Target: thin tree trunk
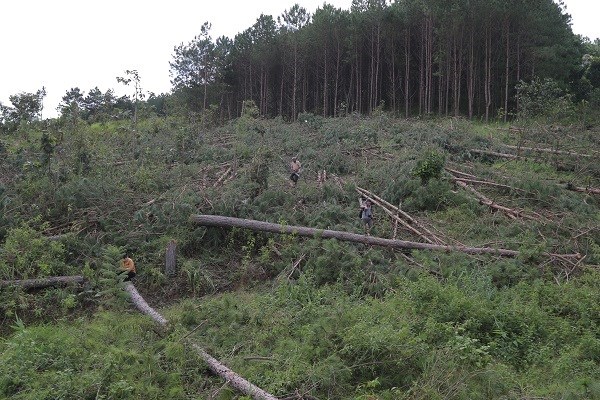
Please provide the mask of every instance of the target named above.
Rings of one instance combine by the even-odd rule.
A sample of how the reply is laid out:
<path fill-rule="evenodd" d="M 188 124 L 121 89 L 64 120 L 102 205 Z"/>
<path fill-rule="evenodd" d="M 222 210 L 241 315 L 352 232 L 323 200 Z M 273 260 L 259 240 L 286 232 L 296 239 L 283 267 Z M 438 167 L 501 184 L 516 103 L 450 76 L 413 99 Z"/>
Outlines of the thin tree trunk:
<path fill-rule="evenodd" d="M 509 87 L 509 77 L 510 55 L 510 23 L 507 17 L 505 21 L 506 37 L 506 53 L 505 76 L 505 90 L 504 113 L 504 122 L 507 122 L 508 112 Z"/>
<path fill-rule="evenodd" d="M 409 93 L 410 85 L 410 28 L 408 28 L 405 40 L 405 94 L 404 92 L 405 100 L 405 118 L 409 118 L 410 98 L 410 91 Z"/>
<path fill-rule="evenodd" d="M 470 33 L 469 58 L 469 72 L 467 89 L 468 95 L 468 114 L 470 121 L 473 117 L 474 103 L 474 83 L 475 77 L 474 54 L 474 31 L 473 27 Z"/>
<path fill-rule="evenodd" d="M 491 93 L 491 53 L 491 28 L 488 23 L 486 27 L 485 36 L 485 81 L 484 85 L 485 103 L 485 121 L 489 123 L 490 109 L 492 96 Z"/>
<path fill-rule="evenodd" d="M 340 57 L 341 59 L 340 50 L 339 38 L 337 42 L 336 67 L 335 83 L 334 92 L 334 105 L 333 116 L 337 118 L 338 110 L 338 99 L 339 77 Z"/>

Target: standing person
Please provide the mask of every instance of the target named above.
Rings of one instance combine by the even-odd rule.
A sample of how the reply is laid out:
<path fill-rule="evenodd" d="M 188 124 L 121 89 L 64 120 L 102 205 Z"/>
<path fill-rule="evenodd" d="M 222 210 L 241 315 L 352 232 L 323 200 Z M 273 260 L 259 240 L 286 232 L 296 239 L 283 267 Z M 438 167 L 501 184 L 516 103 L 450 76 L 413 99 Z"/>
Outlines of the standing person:
<path fill-rule="evenodd" d="M 127 272 L 127 277 L 123 280 L 125 281 L 129 281 L 135 277 L 136 275 L 136 271 L 135 264 L 131 258 L 126 255 L 121 261 L 121 273 L 123 272 Z"/>
<path fill-rule="evenodd" d="M 297 157 L 293 157 L 291 162 L 290 165 L 290 171 L 291 173 L 290 178 L 292 182 L 292 186 L 296 186 L 296 184 L 300 176 L 301 164 Z"/>
<path fill-rule="evenodd" d="M 361 209 L 360 216 L 362 222 L 364 226 L 365 234 L 370 236 L 370 231 L 373 225 L 373 218 L 372 205 L 371 201 L 367 199 L 365 200 L 363 196 L 359 201 L 361 205 Z"/>

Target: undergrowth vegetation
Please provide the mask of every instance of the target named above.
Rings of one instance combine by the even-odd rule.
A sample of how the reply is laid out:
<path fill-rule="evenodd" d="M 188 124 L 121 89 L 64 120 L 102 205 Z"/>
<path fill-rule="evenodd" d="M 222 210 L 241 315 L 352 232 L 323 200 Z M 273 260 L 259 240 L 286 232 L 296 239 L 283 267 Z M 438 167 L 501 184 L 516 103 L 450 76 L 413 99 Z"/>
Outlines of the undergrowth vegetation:
<path fill-rule="evenodd" d="M 219 127 L 199 125 L 179 116 L 139 120 L 134 130 L 126 121 L 58 126 L 34 125 L 1 138 L 0 215 L 0 281 L 83 274 L 85 285 L 29 291 L 18 287 L 0 287 L 0 398 L 31 399 L 57 398 L 144 399 L 234 398 L 239 395 L 208 374 L 206 367 L 185 345 L 191 339 L 243 376 L 276 396 L 309 395 L 319 398 L 352 399 L 599 398 L 600 323 L 600 275 L 600 196 L 573 188 L 600 188 L 600 170 L 597 162 L 598 128 L 589 118 L 566 125 L 519 121 L 514 124 L 483 125 L 457 118 L 400 120 L 380 111 L 369 118 L 354 115 L 328 119 L 305 112 L 295 123 L 257 118 L 250 103 L 244 116 Z M 283 224 L 361 233 L 357 186 L 367 190 L 405 212 L 450 246 L 490 247 L 520 251 L 514 258 L 423 250 L 399 251 L 347 242 L 199 226 L 190 222 L 191 214 L 215 214 Z M 134 282 L 147 300 L 170 320 L 170 330 L 161 333 L 146 317 L 136 316 L 124 296 L 118 264 L 126 253 L 135 260 L 138 274 Z M 424 241 L 375 205 L 373 236 L 412 241 Z M 171 241 L 177 242 L 178 274 L 169 278 L 164 271 L 165 249 Z M 482 196 L 516 213 L 510 216 L 458 185 L 456 171 Z M 292 156 L 298 156 L 303 166 L 297 186 L 290 185 L 288 166 Z"/>

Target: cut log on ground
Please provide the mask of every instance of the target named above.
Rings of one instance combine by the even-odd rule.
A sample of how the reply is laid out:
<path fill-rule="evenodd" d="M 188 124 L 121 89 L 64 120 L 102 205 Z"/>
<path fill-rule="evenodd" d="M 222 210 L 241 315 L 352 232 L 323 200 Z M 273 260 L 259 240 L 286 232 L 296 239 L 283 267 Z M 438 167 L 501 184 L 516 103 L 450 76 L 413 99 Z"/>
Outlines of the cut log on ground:
<path fill-rule="evenodd" d="M 452 180 L 455 181 L 460 181 L 469 184 L 476 184 L 494 187 L 515 191 L 525 192 L 527 191 L 507 185 L 497 183 L 493 182 L 474 179 L 470 179 L 457 177 L 453 177 Z"/>
<path fill-rule="evenodd" d="M 231 387 L 246 395 L 250 396 L 254 399 L 259 400 L 277 400 L 277 398 L 246 380 L 206 352 L 202 347 L 197 344 L 190 342 L 190 346 L 194 349 L 207 364 L 211 371 L 220 377 L 226 380 Z M 128 282 L 125 288 L 130 295 L 132 300 L 138 309 L 143 313 L 149 316 L 161 326 L 166 327 L 168 323 L 166 319 L 152 308 L 148 304 L 140 294 L 132 283 Z"/>
<path fill-rule="evenodd" d="M 572 151 L 557 150 L 549 148 L 536 148 L 520 146 L 510 145 L 503 145 L 507 148 L 519 151 L 524 150 L 524 151 L 537 152 L 549 153 L 561 155 L 565 155 L 581 157 L 591 157 L 592 155 L 574 152 Z"/>
<path fill-rule="evenodd" d="M 55 276 L 57 277 L 52 277 L 36 279 L 16 280 L 6 280 L 0 281 L 0 287 L 18 286 L 24 289 L 39 289 L 49 287 L 57 287 L 70 285 L 74 284 L 81 285 L 85 282 L 85 278 L 82 276 Z"/>
<path fill-rule="evenodd" d="M 600 195 L 600 189 L 598 188 L 584 187 L 580 187 L 574 186 L 569 184 L 568 186 L 567 184 L 567 189 L 578 192 L 594 194 Z"/>
<path fill-rule="evenodd" d="M 385 247 L 396 249 L 416 249 L 423 250 L 452 251 L 461 252 L 469 254 L 486 254 L 507 257 L 518 257 L 519 251 L 504 249 L 461 246 L 441 245 L 423 243 L 388 239 L 339 231 L 316 229 L 307 227 L 286 225 L 231 217 L 212 215 L 192 215 L 189 219 L 193 222 L 204 226 L 227 227 L 236 227 L 259 231 L 281 234 L 289 234 L 316 238 L 331 239 L 335 239 L 369 245 Z M 579 259 L 581 255 L 577 253 L 575 254 L 559 255 L 563 257 Z M 547 256 L 559 256 L 556 254 L 546 253 Z"/>
<path fill-rule="evenodd" d="M 524 157 L 512 154 L 502 153 L 487 150 L 475 149 L 468 150 L 472 153 L 483 155 L 488 155 L 497 157 L 501 158 L 505 158 L 513 160 L 518 159 L 524 158 Z"/>

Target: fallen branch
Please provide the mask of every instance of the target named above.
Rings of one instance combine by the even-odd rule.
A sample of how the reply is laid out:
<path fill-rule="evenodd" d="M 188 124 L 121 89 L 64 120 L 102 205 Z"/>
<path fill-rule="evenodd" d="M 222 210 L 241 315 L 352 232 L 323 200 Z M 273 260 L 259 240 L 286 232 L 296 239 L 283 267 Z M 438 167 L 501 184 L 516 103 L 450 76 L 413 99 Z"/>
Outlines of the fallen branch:
<path fill-rule="evenodd" d="M 64 286 L 72 284 L 82 285 L 85 281 L 85 278 L 82 276 L 55 276 L 57 277 L 52 277 L 36 279 L 14 280 L 4 280 L 0 281 L 0 287 L 18 286 L 24 289 L 37 289 L 56 286 Z"/>
<path fill-rule="evenodd" d="M 317 229 L 299 226 L 283 225 L 274 223 L 230 217 L 213 215 L 193 215 L 189 218 L 193 222 L 205 226 L 228 227 L 235 227 L 280 234 L 289 234 L 316 238 L 331 239 L 331 238 L 346 241 L 396 249 L 411 249 L 445 251 L 455 251 L 470 254 L 487 254 L 508 257 L 517 257 L 520 253 L 515 250 L 461 246 L 443 245 L 431 244 L 382 238 L 340 231 Z M 560 255 L 563 257 L 579 259 L 581 255 L 577 253 L 573 254 Z M 548 256 L 555 256 L 555 254 L 549 253 L 544 254 Z"/>
<path fill-rule="evenodd" d="M 456 183 L 464 189 L 471 192 L 482 204 L 486 205 L 491 208 L 502 212 L 509 217 L 513 219 L 522 218 L 533 220 L 537 220 L 538 218 L 529 215 L 519 210 L 514 209 L 499 205 L 464 182 L 460 180 L 455 180 Z"/>
<path fill-rule="evenodd" d="M 194 349 L 207 364 L 210 370 L 214 373 L 227 381 L 230 386 L 244 394 L 248 395 L 257 400 L 277 400 L 277 398 L 261 389 L 243 378 L 220 362 L 205 351 L 202 347 L 197 344 L 190 342 L 190 346 Z M 139 293 L 132 283 L 128 282 L 125 288 L 130 295 L 132 300 L 138 309 L 143 313 L 148 315 L 161 326 L 166 327 L 168 323 L 166 319 L 152 308 L 147 303 Z"/>
<path fill-rule="evenodd" d="M 218 179 L 214 184 L 213 187 L 215 187 L 221 184 L 225 178 L 229 175 L 232 170 L 232 169 L 231 165 L 229 168 L 227 168 L 225 172 L 221 174 L 221 175 Z"/>

